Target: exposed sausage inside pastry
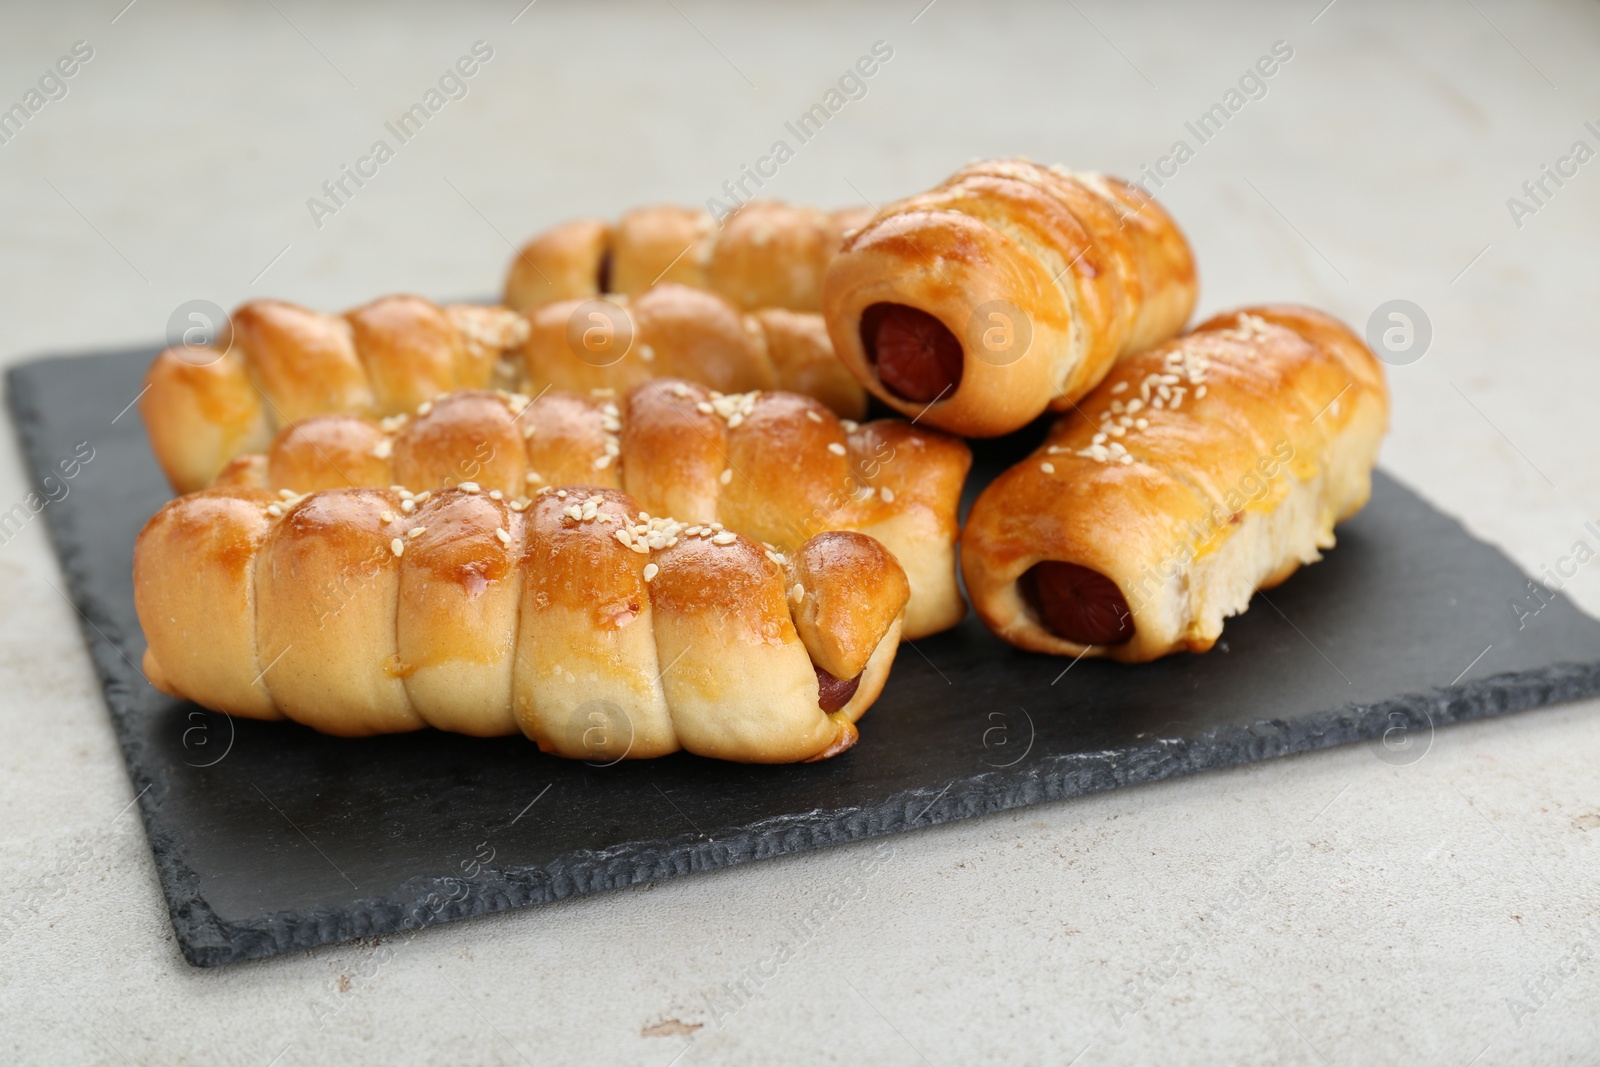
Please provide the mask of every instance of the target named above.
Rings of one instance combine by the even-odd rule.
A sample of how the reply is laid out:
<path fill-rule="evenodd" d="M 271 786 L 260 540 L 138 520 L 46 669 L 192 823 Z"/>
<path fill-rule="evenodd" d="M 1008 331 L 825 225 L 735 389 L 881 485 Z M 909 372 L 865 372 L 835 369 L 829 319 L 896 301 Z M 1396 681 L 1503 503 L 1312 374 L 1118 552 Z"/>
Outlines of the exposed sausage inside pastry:
<path fill-rule="evenodd" d="M 626 213 L 615 225 L 592 219 L 559 224 L 533 238 L 519 251 L 509 270 L 505 290 L 506 306 L 530 314 L 547 303 L 611 294 L 636 295 L 659 284 L 679 283 L 716 292 L 745 312 L 769 308 L 813 312 L 820 311 L 822 274 L 847 233 L 870 219 L 871 211 L 857 208 L 831 212 L 768 201 L 751 201 L 719 224 L 705 211 L 673 206 L 649 206 Z"/>
<path fill-rule="evenodd" d="M 412 496 L 390 489 L 339 489 L 298 496 L 248 488 L 208 489 L 170 502 L 144 527 L 135 546 L 135 603 L 146 636 L 145 673 L 159 690 L 235 716 L 293 720 L 337 736 L 359 736 L 432 727 L 480 736 L 524 733 L 548 753 L 593 761 L 655 757 L 679 750 L 740 762 L 772 763 L 827 758 L 855 743 L 857 720 L 882 690 L 897 648 L 908 586 L 893 556 L 869 536 L 842 532 L 819 533 L 788 556 L 724 529 L 650 517 L 626 493 L 602 487 L 544 490 L 530 501 L 511 501 L 461 487 Z M 806 614 L 806 602 L 821 599 L 827 609 Z"/>
<path fill-rule="evenodd" d="M 861 424 L 838 418 L 819 402 L 790 392 L 722 394 L 685 381 L 658 379 L 637 386 L 621 400 L 549 390 L 536 398 L 484 390 L 453 393 L 421 404 L 414 413 L 380 420 L 351 415 L 308 418 L 281 431 L 263 453 L 237 457 L 217 483 L 301 492 L 334 487 L 403 485 L 414 491 L 470 482 L 511 499 L 550 485 L 597 484 L 628 491 L 646 511 L 694 522 L 718 522 L 788 552 L 822 530 L 849 530 L 872 535 L 898 557 L 912 588 L 904 628 L 912 639 L 953 626 L 965 612 L 955 575 L 959 498 L 972 455 L 960 440 L 892 418 Z"/>
<path fill-rule="evenodd" d="M 884 402 L 933 425 L 968 436 L 992 436 L 1016 430 L 1050 407 L 1062 411 L 1095 387 L 1119 357 L 1144 350 L 1178 333 L 1194 308 L 1196 273 L 1189 245 L 1169 216 L 1141 190 L 1115 179 L 1013 160 L 971 164 L 934 190 L 891 205 L 847 238 L 824 276 L 823 311 L 836 351 L 847 368 Z"/>
<path fill-rule="evenodd" d="M 1091 655 L 1138 663 L 1181 650 L 1206 651 L 1221 634 L 1224 618 L 1245 611 L 1255 590 L 1272 587 L 1334 545 L 1334 526 L 1364 506 L 1389 412 L 1382 367 L 1356 335 L 1335 319 L 1311 309 L 1281 305 L 1249 308 L 1213 318 L 1192 333 L 1120 362 L 1103 384 L 1055 424 L 1043 446 L 984 489 L 969 514 L 962 549 L 963 575 L 976 612 L 995 633 L 1021 648 L 1070 656 Z"/>

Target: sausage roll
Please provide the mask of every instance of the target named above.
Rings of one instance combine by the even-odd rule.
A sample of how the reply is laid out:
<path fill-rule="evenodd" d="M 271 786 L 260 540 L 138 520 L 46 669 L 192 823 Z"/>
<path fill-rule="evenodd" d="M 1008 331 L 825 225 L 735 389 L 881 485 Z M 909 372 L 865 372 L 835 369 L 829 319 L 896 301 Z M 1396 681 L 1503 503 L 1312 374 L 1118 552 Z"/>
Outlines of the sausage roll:
<path fill-rule="evenodd" d="M 635 295 L 658 284 L 675 282 L 714 291 L 745 311 L 768 308 L 815 312 L 820 309 L 822 275 L 847 231 L 864 224 L 872 215 L 867 209 L 846 209 L 829 213 L 814 208 L 752 200 L 720 224 L 704 211 L 673 206 L 644 207 L 625 214 L 614 226 L 598 220 L 579 220 L 555 226 L 534 238 L 519 251 L 508 273 L 504 303 L 526 314 L 555 301 L 612 294 Z"/>
<path fill-rule="evenodd" d="M 1221 634 L 1224 618 L 1245 611 L 1256 589 L 1271 588 L 1334 544 L 1333 527 L 1364 506 L 1389 411 L 1382 366 L 1354 333 L 1324 313 L 1293 306 L 1261 306 L 1216 317 L 1190 334 L 1120 362 L 1103 384 L 1053 427 L 1044 445 L 987 487 L 970 511 L 962 551 L 963 576 L 978 615 L 997 635 L 1021 648 L 1070 656 L 1092 655 L 1139 663 L 1182 650 L 1207 651 Z"/>
<path fill-rule="evenodd" d="M 866 412 L 867 393 L 836 358 L 820 315 L 772 309 L 746 314 L 715 292 L 666 282 L 635 296 L 561 300 L 529 312 L 530 328 L 522 349 L 524 358 L 522 388 L 535 393 L 547 387 L 578 390 L 608 388 L 623 391 L 654 377 L 682 377 L 724 392 L 782 389 L 816 397 L 841 416 L 858 418 Z"/>
<path fill-rule="evenodd" d="M 959 498 L 972 455 L 964 442 L 893 418 L 861 424 L 839 418 L 813 398 L 783 392 L 722 394 L 685 381 L 658 379 L 637 386 L 620 400 L 551 390 L 537 397 L 487 391 L 463 391 L 423 403 L 414 414 L 378 419 L 350 415 L 314 417 L 281 430 L 264 453 L 236 457 L 217 484 L 303 492 L 335 487 L 403 485 L 413 490 L 470 483 L 511 499 L 544 487 L 590 484 L 625 490 L 652 514 L 669 514 L 691 522 L 717 522 L 786 551 L 796 550 L 820 530 L 847 530 L 871 535 L 896 554 L 912 590 L 904 631 L 913 639 L 953 626 L 965 612 L 956 577 Z"/>
<path fill-rule="evenodd" d="M 838 356 L 852 373 L 886 403 L 927 423 L 968 436 L 993 436 L 1020 428 L 1048 408 L 1065 409 L 1096 386 L 1119 357 L 1146 349 L 1180 331 L 1196 303 L 1196 275 L 1190 247 L 1170 217 L 1143 191 L 1116 179 L 1014 160 L 974 163 L 931 191 L 891 205 L 847 239 L 825 275 L 823 311 Z"/>
<path fill-rule="evenodd" d="M 461 486 L 412 497 L 391 489 L 335 489 L 299 496 L 246 488 L 209 489 L 169 502 L 143 529 L 134 548 L 135 601 L 148 644 L 143 670 L 158 690 L 231 715 L 295 721 L 337 736 L 362 736 L 432 727 L 479 736 L 523 733 L 549 754 L 598 761 L 656 757 L 681 749 L 719 759 L 770 764 L 828 758 L 857 740 L 855 723 L 880 692 L 896 651 L 908 584 L 893 556 L 872 538 L 844 531 L 818 534 L 788 556 L 714 525 L 691 525 L 647 515 L 630 496 L 609 487 L 544 489 L 530 501 L 513 501 Z"/>
<path fill-rule="evenodd" d="M 441 307 L 417 296 L 390 296 L 343 315 L 328 315 L 279 301 L 252 301 L 233 312 L 230 335 L 218 340 L 221 351 L 175 347 L 162 352 L 150 367 L 139 403 L 155 454 L 173 487 L 182 493 L 207 485 L 233 455 L 263 448 L 275 427 L 326 411 L 385 415 L 408 410 L 442 391 L 489 386 L 498 360 L 527 336 L 527 322 L 503 308 L 457 305 Z"/>

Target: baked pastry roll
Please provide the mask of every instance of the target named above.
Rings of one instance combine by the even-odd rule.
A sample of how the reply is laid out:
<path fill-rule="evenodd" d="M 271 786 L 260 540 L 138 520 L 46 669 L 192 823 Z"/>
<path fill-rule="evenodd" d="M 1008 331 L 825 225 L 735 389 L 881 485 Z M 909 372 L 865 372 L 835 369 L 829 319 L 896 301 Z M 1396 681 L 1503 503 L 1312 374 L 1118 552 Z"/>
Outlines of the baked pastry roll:
<path fill-rule="evenodd" d="M 1213 318 L 1188 335 L 1119 362 L 1105 382 L 1052 428 L 1044 445 L 986 487 L 969 513 L 962 553 L 963 575 L 976 612 L 997 635 L 1021 648 L 1063 655 L 1095 655 L 1136 663 L 1182 650 L 1207 651 L 1221 634 L 1224 618 L 1245 611 L 1256 589 L 1271 588 L 1334 544 L 1334 526 L 1364 506 L 1389 412 L 1382 367 L 1357 336 L 1332 317 L 1310 309 L 1278 305 L 1249 308 Z"/>
<path fill-rule="evenodd" d="M 260 719 L 290 719 L 330 734 L 360 736 L 434 727 L 481 737 L 523 733 L 549 754 L 598 761 L 655 757 L 679 750 L 740 762 L 775 763 L 828 758 L 857 740 L 855 723 L 881 692 L 897 648 L 908 585 L 894 557 L 871 537 L 845 532 L 819 533 L 788 556 L 726 530 L 651 517 L 621 491 L 600 487 L 542 491 L 528 502 L 458 487 L 410 497 L 391 489 L 335 489 L 303 496 L 246 488 L 210 489 L 176 499 L 150 520 L 137 539 L 134 561 L 135 602 L 148 644 L 143 671 L 158 690 L 228 714 Z"/>
<path fill-rule="evenodd" d="M 385 415 L 408 410 L 442 391 L 489 386 L 499 358 L 526 337 L 527 322 L 507 309 L 467 305 L 440 306 L 416 296 L 390 296 L 341 315 L 329 315 L 280 301 L 253 301 L 243 305 L 231 316 L 231 336 L 219 340 L 223 353 L 175 347 L 160 353 L 148 372 L 139 405 L 156 456 L 173 487 L 182 493 L 207 485 L 233 455 L 263 449 L 275 427 L 326 411 Z"/>
<path fill-rule="evenodd" d="M 239 457 L 224 470 L 218 484 L 304 492 L 351 485 L 404 486 L 412 491 L 468 483 L 511 499 L 544 487 L 590 484 L 625 490 L 650 514 L 669 514 L 690 522 L 717 522 L 786 551 L 795 551 L 820 530 L 845 530 L 868 534 L 884 544 L 903 565 L 911 590 L 904 631 L 913 639 L 954 626 L 966 610 L 956 580 L 959 499 L 972 456 L 963 441 L 892 418 L 862 424 L 840 419 L 815 399 L 783 392 L 722 394 L 682 380 L 655 379 L 637 386 L 620 400 L 553 390 L 536 397 L 479 390 L 453 393 L 419 405 L 416 413 L 379 420 L 360 416 L 321 416 L 288 426 L 261 453 Z"/>
<path fill-rule="evenodd" d="M 715 292 L 666 282 L 632 297 L 620 296 L 556 301 L 528 312 L 530 328 L 523 346 L 522 388 L 534 394 L 547 387 L 585 391 L 601 387 L 623 391 L 657 376 L 687 378 L 724 392 L 782 389 L 816 397 L 841 416 L 858 418 L 866 412 L 867 393 L 836 358 L 820 315 L 771 309 L 746 314 Z"/>
<path fill-rule="evenodd" d="M 895 203 L 847 238 L 825 275 L 823 311 L 838 357 L 855 376 L 889 405 L 938 427 L 968 436 L 992 436 L 1018 429 L 1050 407 L 1062 411 L 1097 385 L 1120 356 L 1146 349 L 1180 331 L 1196 303 L 1196 275 L 1191 249 L 1170 216 L 1141 190 L 1116 179 L 1012 160 L 974 163 L 929 192 Z"/>
<path fill-rule="evenodd" d="M 680 283 L 716 292 L 744 311 L 768 308 L 815 312 L 820 309 L 822 275 L 846 232 L 867 222 L 872 212 L 857 208 L 831 212 L 767 201 L 751 201 L 723 220 L 721 227 L 704 211 L 674 206 L 648 206 L 627 213 L 613 225 L 597 219 L 578 220 L 555 226 L 532 239 L 519 251 L 509 271 L 505 288 L 505 305 L 528 314 L 554 301 L 614 294 L 635 295 L 662 283 Z"/>

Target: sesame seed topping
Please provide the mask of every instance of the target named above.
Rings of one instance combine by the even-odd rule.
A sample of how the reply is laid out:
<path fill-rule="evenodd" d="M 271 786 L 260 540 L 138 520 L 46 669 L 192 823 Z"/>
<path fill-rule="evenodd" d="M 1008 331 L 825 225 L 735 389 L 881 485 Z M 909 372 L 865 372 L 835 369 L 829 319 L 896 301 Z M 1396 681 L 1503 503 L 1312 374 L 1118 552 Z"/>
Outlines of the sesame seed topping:
<path fill-rule="evenodd" d="M 407 537 L 413 539 L 421 535 L 426 531 L 426 527 L 418 526 L 412 528 L 407 531 Z"/>
<path fill-rule="evenodd" d="M 416 410 L 416 413 L 419 417 L 428 415 L 431 411 L 433 407 L 432 401 L 423 401 Z"/>
<path fill-rule="evenodd" d="M 537 484 L 543 481 L 542 477 L 538 473 L 533 471 L 528 471 L 524 477 L 524 481 L 529 484 Z"/>
<path fill-rule="evenodd" d="M 381 521 L 386 524 L 395 521 L 395 516 L 392 511 L 384 510 L 379 516 Z"/>
<path fill-rule="evenodd" d="M 286 501 L 290 501 L 294 499 L 296 495 L 294 491 L 286 488 L 278 490 L 279 498 Z"/>
<path fill-rule="evenodd" d="M 817 411 L 808 409 L 805 413 L 807 418 L 816 423 L 823 423 L 825 420 Z"/>
<path fill-rule="evenodd" d="M 1111 387 L 1111 394 L 1119 394 L 1125 392 L 1128 387 L 1128 383 L 1125 381 L 1119 381 Z"/>
<path fill-rule="evenodd" d="M 460 488 L 465 492 L 471 494 L 475 494 L 481 491 L 480 485 L 474 481 L 464 481 L 460 483 Z"/>
<path fill-rule="evenodd" d="M 279 517 L 284 513 L 282 508 L 279 504 L 275 503 L 270 505 L 266 508 L 267 513 L 274 517 Z"/>
<path fill-rule="evenodd" d="M 645 565 L 643 572 L 643 577 L 646 582 L 653 580 L 659 572 L 659 566 L 653 562 Z"/>
<path fill-rule="evenodd" d="M 696 410 L 703 414 L 713 414 L 714 410 L 711 404 L 705 401 L 702 401 L 695 404 Z"/>
<path fill-rule="evenodd" d="M 536 430 L 536 426 L 532 424 L 528 424 L 523 427 L 522 436 L 526 439 L 531 439 L 535 434 Z"/>
<path fill-rule="evenodd" d="M 413 499 L 419 505 L 423 503 L 430 497 L 432 492 L 431 490 L 428 490 L 416 495 Z"/>
<path fill-rule="evenodd" d="M 624 526 L 616 530 L 613 535 L 620 543 L 626 546 L 631 546 L 633 542 L 633 533 L 629 528 Z"/>
<path fill-rule="evenodd" d="M 391 540 L 390 547 L 394 556 L 399 557 L 403 555 L 405 547 L 405 543 L 398 537 Z"/>
<path fill-rule="evenodd" d="M 503 493 L 498 489 L 494 489 L 489 492 L 488 496 L 493 500 L 499 501 L 503 499 Z"/>
<path fill-rule="evenodd" d="M 805 596 L 805 590 L 802 583 L 796 582 L 791 591 L 791 597 L 798 603 L 802 603 Z"/>
<path fill-rule="evenodd" d="M 881 487 L 879 494 L 885 503 L 892 503 L 894 499 L 894 493 L 889 487 Z"/>
<path fill-rule="evenodd" d="M 593 468 L 599 470 L 607 468 L 612 463 L 613 455 L 605 454 L 596 458 L 593 463 Z"/>
<path fill-rule="evenodd" d="M 503 528 L 496 528 L 495 535 L 502 544 L 509 545 L 511 538 L 509 532 Z"/>
<path fill-rule="evenodd" d="M 722 485 L 727 485 L 731 483 L 733 473 L 732 468 L 725 468 L 719 476 L 719 480 Z"/>
<path fill-rule="evenodd" d="M 839 456 L 843 456 L 847 454 L 847 450 L 845 446 L 837 442 L 831 442 L 826 446 L 829 452 Z"/>
<path fill-rule="evenodd" d="M 392 441 L 386 438 L 377 442 L 372 451 L 372 454 L 375 458 L 384 459 L 390 458 L 393 446 Z"/>
<path fill-rule="evenodd" d="M 712 539 L 712 543 L 718 545 L 726 545 L 734 543 L 737 539 L 737 535 L 729 531 L 725 531 L 715 535 Z"/>
<path fill-rule="evenodd" d="M 841 419 L 840 423 L 843 429 L 848 433 L 856 432 L 859 428 L 859 423 L 849 419 Z"/>
<path fill-rule="evenodd" d="M 402 513 L 407 514 L 414 512 L 416 506 L 414 500 L 410 499 L 404 499 L 400 505 Z"/>
<path fill-rule="evenodd" d="M 1040 463 L 1040 470 L 1047 474 L 1055 474 L 1055 468 L 1053 464 L 1047 461 Z"/>

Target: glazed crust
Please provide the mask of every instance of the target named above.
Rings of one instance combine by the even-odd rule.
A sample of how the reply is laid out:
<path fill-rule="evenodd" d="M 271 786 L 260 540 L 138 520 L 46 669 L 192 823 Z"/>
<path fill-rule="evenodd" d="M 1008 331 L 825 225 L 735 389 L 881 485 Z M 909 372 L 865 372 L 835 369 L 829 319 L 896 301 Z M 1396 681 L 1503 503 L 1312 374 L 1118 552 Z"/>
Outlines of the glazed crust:
<path fill-rule="evenodd" d="M 744 311 L 771 308 L 810 312 L 821 311 L 822 274 L 848 232 L 866 223 L 872 212 L 857 208 L 829 211 L 768 201 L 750 201 L 722 220 L 721 226 L 706 212 L 666 204 L 630 210 L 613 226 L 598 220 L 579 220 L 558 225 L 534 237 L 518 253 L 507 275 L 504 304 L 527 315 L 554 301 L 591 298 L 609 293 L 632 296 L 660 284 L 677 283 L 714 291 Z"/>
<path fill-rule="evenodd" d="M 527 502 L 461 487 L 420 494 L 377 488 L 334 489 L 298 496 L 245 487 L 207 489 L 170 502 L 143 528 L 135 548 L 135 601 L 146 637 L 145 673 L 161 691 L 235 716 L 293 720 L 330 734 L 360 736 L 432 727 L 481 736 L 524 733 L 548 753 L 593 761 L 656 757 L 679 749 L 741 762 L 791 762 L 832 756 L 855 742 L 856 722 L 881 691 L 896 649 L 909 587 L 893 555 L 866 535 L 822 533 L 788 556 L 728 531 L 647 517 L 626 493 L 602 486 L 543 491 Z M 856 693 L 836 712 L 821 708 L 817 667 L 855 671 Z"/>
<path fill-rule="evenodd" d="M 234 312 L 229 336 L 213 349 L 175 347 L 160 354 L 151 366 L 139 403 L 157 457 L 174 488 L 183 493 L 209 484 L 239 454 L 260 451 L 273 431 L 318 415 L 345 414 L 380 417 L 410 410 L 447 391 L 496 385 L 521 388 L 624 389 L 659 375 L 687 377 L 726 392 L 785 387 L 815 395 L 843 417 L 858 417 L 866 411 L 866 391 L 837 363 L 819 316 L 777 311 L 747 316 L 710 291 L 665 283 L 600 315 L 579 302 L 546 306 L 530 321 L 505 308 L 469 305 L 439 306 L 415 296 L 388 297 L 336 317 L 278 301 L 253 301 Z M 600 247 L 596 231 L 578 225 L 549 239 L 565 247 Z M 623 332 L 616 360 L 583 347 L 612 327 L 613 318 Z M 634 243 L 646 242 L 648 226 L 624 226 Z"/>
<path fill-rule="evenodd" d="M 443 391 L 487 386 L 501 353 L 521 342 L 527 330 L 524 319 L 504 309 L 463 305 L 441 307 L 417 296 L 385 297 L 341 316 L 324 314 L 284 302 L 267 300 L 248 302 L 232 314 L 230 334 L 220 340 L 221 351 L 175 347 L 162 352 L 151 365 L 139 403 L 157 458 L 175 489 L 183 493 L 209 484 L 235 455 L 255 449 L 277 427 L 326 413 L 389 414 L 406 410 Z"/>
<path fill-rule="evenodd" d="M 1042 447 L 987 486 L 970 511 L 962 552 L 963 575 L 976 612 L 997 635 L 1025 649 L 1071 656 L 1086 654 L 1136 663 L 1181 650 L 1207 651 L 1220 634 L 1225 617 L 1245 610 L 1254 591 L 1280 582 L 1334 544 L 1333 527 L 1364 505 L 1388 415 L 1388 395 L 1381 366 L 1356 335 L 1332 317 L 1307 308 L 1274 305 L 1248 308 L 1211 319 L 1192 333 L 1120 362 L 1103 384 L 1056 423 Z M 1114 645 L 1088 645 L 1065 638 L 1043 623 L 1024 576 L 1042 560 L 1073 564 L 1111 580 L 1133 622 L 1132 636 Z"/>
<path fill-rule="evenodd" d="M 1076 174 L 1022 160 L 973 163 L 932 191 L 895 203 L 850 237 L 829 265 L 824 281 L 823 310 L 835 350 L 847 369 L 886 403 L 933 425 L 968 436 L 992 436 L 1018 429 L 1048 408 L 1064 409 L 1095 387 L 1119 357 L 1146 349 L 1180 331 L 1196 300 L 1196 274 L 1189 246 L 1171 218 L 1153 200 L 1131 185 L 1097 174 Z M 911 399 L 886 386 L 862 326 L 871 309 L 888 305 L 915 309 L 937 318 L 963 349 L 959 375 L 937 398 Z"/>
<path fill-rule="evenodd" d="M 692 522 L 719 522 L 788 553 L 824 531 L 841 530 L 869 534 L 896 555 L 911 585 L 904 630 L 912 639 L 953 626 L 965 611 L 955 577 L 959 497 L 972 458 L 965 443 L 893 418 L 862 424 L 840 419 L 815 399 L 784 392 L 722 394 L 682 380 L 656 379 L 640 384 L 621 400 L 550 390 L 537 396 L 466 390 L 423 403 L 413 415 L 376 419 L 348 415 L 315 417 L 284 429 L 261 457 L 239 456 L 215 484 L 303 492 L 358 485 L 436 488 L 470 482 L 510 499 L 547 487 L 589 484 L 625 490 L 650 514 L 670 514 Z"/>
<path fill-rule="evenodd" d="M 858 417 L 866 412 L 866 392 L 834 357 L 825 326 L 819 315 L 773 310 L 748 315 L 713 291 L 675 282 L 664 282 L 633 297 L 577 298 L 548 303 L 529 312 L 530 331 L 522 347 L 524 388 L 535 394 L 546 387 L 585 391 L 604 387 L 622 392 L 654 377 L 684 377 L 724 392 L 783 388 L 817 397 L 842 417 Z"/>

